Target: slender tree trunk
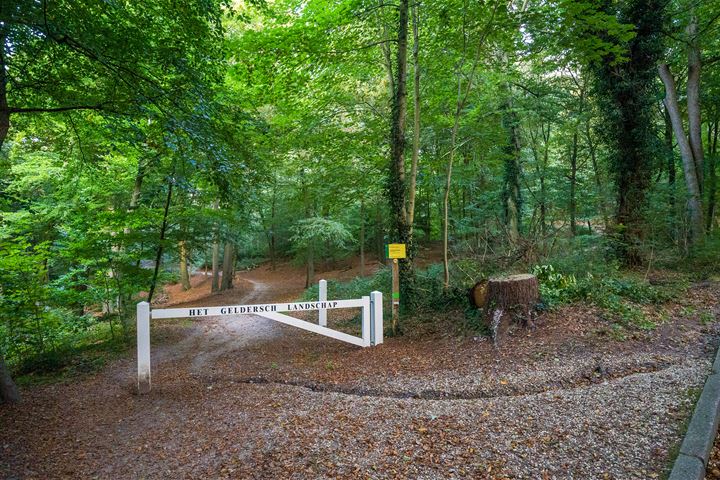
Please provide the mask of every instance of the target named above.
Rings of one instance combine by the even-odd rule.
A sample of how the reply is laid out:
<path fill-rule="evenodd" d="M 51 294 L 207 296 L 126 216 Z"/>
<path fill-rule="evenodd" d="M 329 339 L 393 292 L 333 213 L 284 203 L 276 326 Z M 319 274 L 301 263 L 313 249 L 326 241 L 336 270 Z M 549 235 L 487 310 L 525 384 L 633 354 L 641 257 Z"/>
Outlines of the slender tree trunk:
<path fill-rule="evenodd" d="M 432 216 L 432 203 L 431 190 L 427 187 L 426 198 L 426 207 L 425 230 L 425 240 L 428 244 L 431 240 Z"/>
<path fill-rule="evenodd" d="M 414 224 L 416 197 L 416 189 L 420 144 L 420 76 L 419 53 L 419 35 L 418 2 L 414 2 L 412 8 L 413 40 L 413 60 L 414 82 L 413 141 L 409 192 L 408 193 L 408 223 L 412 232 Z"/>
<path fill-rule="evenodd" d="M 10 372 L 5 362 L 4 357 L 0 354 L 0 401 L 7 403 L 16 403 L 20 401 L 20 396 L 17 388 L 11 377 Z"/>
<path fill-rule="evenodd" d="M 543 148 L 542 157 L 539 156 L 537 141 L 537 137 L 531 133 L 532 147 L 532 152 L 534 157 L 536 174 L 540 182 L 539 205 L 539 222 L 541 232 L 544 236 L 547 232 L 547 199 L 546 174 L 549 156 L 549 143 L 551 127 L 548 123 L 547 130 L 544 124 L 541 124 L 541 133 L 543 141 Z"/>
<path fill-rule="evenodd" d="M 708 141 L 710 148 L 709 154 L 708 171 L 707 213 L 706 226 L 707 233 L 711 232 L 715 215 L 715 211 L 717 190 L 717 170 L 716 172 L 717 154 L 718 126 L 718 120 L 709 124 L 708 131 Z M 714 126 L 714 133 L 711 137 L 711 131 L 713 131 L 713 124 Z"/>
<path fill-rule="evenodd" d="M 458 129 L 461 115 L 467 101 L 468 96 L 473 84 L 475 74 L 479 60 L 481 49 L 481 41 L 477 48 L 470 73 L 467 77 L 467 84 L 464 92 L 462 86 L 462 81 L 464 77 L 461 70 L 467 57 L 463 57 L 456 71 L 457 79 L 457 94 L 451 138 L 450 148 L 446 170 L 446 180 L 443 201 L 443 210 L 442 214 L 443 228 L 443 255 L 444 277 L 444 288 L 448 289 L 450 284 L 449 267 L 449 244 L 448 239 L 450 203 L 449 196 L 451 186 L 453 165 L 455 155 Z"/>
<path fill-rule="evenodd" d="M 503 181 L 504 185 L 503 190 L 505 213 L 505 220 L 511 245 L 516 245 L 520 238 L 520 212 L 521 204 L 520 181 L 520 141 L 519 137 L 517 116 L 513 110 L 512 103 L 509 99 L 505 107 L 504 121 L 507 132 L 507 142 L 504 149 L 505 153 Z M 508 95 L 511 95 L 509 85 L 508 87 Z"/>
<path fill-rule="evenodd" d="M 390 98 L 393 98 L 395 94 L 395 80 L 393 72 L 393 68 L 391 55 L 391 51 L 389 43 L 389 37 L 386 25 L 380 15 L 380 8 L 376 11 L 378 12 L 377 16 L 378 24 L 381 30 L 382 40 L 380 44 L 380 48 L 383 56 L 383 65 L 386 71 L 388 83 L 388 87 L 390 94 Z M 383 0 L 378 0 L 378 6 L 383 7 Z"/>
<path fill-rule="evenodd" d="M 610 222 L 605 197 L 605 189 L 602 180 L 601 172 L 597 160 L 596 147 L 593 141 L 589 122 L 587 122 L 585 132 L 592 166 L 596 189 L 596 194 L 598 198 L 598 209 L 602 216 L 605 233 L 610 231 Z"/>
<path fill-rule="evenodd" d="M 139 204 L 139 201 L 142 190 L 142 185 L 144 181 L 146 166 L 141 159 L 138 163 L 133 189 L 128 207 L 128 213 L 136 210 Z M 130 229 L 126 228 L 125 232 L 129 233 Z"/>
<path fill-rule="evenodd" d="M 449 195 L 451 186 L 453 165 L 455 153 L 455 147 L 461 107 L 459 97 L 458 104 L 456 109 L 456 113 L 451 135 L 450 150 L 448 158 L 446 174 L 446 180 L 443 197 L 443 256 L 444 278 L 444 288 L 448 289 L 450 284 L 449 263 L 449 212 L 450 208 L 449 199 Z M 461 78 L 458 74 L 458 98 L 460 94 L 461 84 Z"/>
<path fill-rule="evenodd" d="M 180 280 L 184 290 L 186 291 L 190 289 L 191 287 L 190 277 L 188 267 L 188 255 L 186 242 L 183 240 L 178 243 L 179 259 Z"/>
<path fill-rule="evenodd" d="M 5 48 L 6 44 L 6 37 L 4 33 L 0 32 L 0 151 L 9 132 L 10 122 L 10 113 L 7 98 L 7 81 Z M 7 26 L 1 26 L 2 30 Z"/>
<path fill-rule="evenodd" d="M 276 211 L 277 197 L 276 190 L 277 188 L 275 184 L 273 187 L 273 192 L 271 208 L 271 221 L 270 226 L 271 230 L 270 235 L 270 248 L 271 266 L 271 270 L 275 270 L 276 266 L 276 255 L 277 257 L 276 248 Z"/>
<path fill-rule="evenodd" d="M 685 179 L 688 192 L 688 207 L 690 215 L 691 231 L 691 243 L 696 243 L 702 239 L 704 229 L 702 201 L 695 162 L 690 144 L 685 134 L 679 109 L 677 93 L 674 80 L 667 64 L 660 64 L 659 69 L 659 74 L 665 86 L 666 95 L 664 102 L 672 123 L 673 129 L 681 154 Z"/>
<path fill-rule="evenodd" d="M 314 249 L 312 245 L 309 245 L 307 253 L 306 272 L 306 277 L 305 288 L 309 288 L 314 282 L 315 268 L 314 253 Z"/>
<path fill-rule="evenodd" d="M 665 134 L 665 139 L 666 147 L 668 152 L 667 165 L 669 196 L 669 203 L 674 216 L 676 202 L 675 193 L 676 172 L 673 143 L 673 130 L 672 121 L 667 107 L 664 108 Z"/>
<path fill-rule="evenodd" d="M 573 237 L 577 235 L 577 221 L 576 217 L 577 213 L 576 190 L 577 176 L 577 159 L 578 137 L 577 128 L 573 135 L 570 159 L 571 168 L 569 177 L 570 183 L 569 207 L 570 221 L 570 229 Z"/>
<path fill-rule="evenodd" d="M 162 223 L 159 238 L 159 242 L 155 262 L 154 271 L 148 295 L 147 303 L 151 303 L 157 284 L 157 280 L 162 259 L 163 249 L 168 221 L 168 215 L 171 202 L 174 180 L 171 176 L 168 182 L 168 191 L 165 204 Z"/>
<path fill-rule="evenodd" d="M 360 249 L 360 267 L 359 272 L 360 276 L 364 276 L 365 272 L 365 235 L 364 200 L 361 200 L 360 207 L 359 218 L 360 216 L 360 233 L 359 237 Z"/>
<path fill-rule="evenodd" d="M 227 241 L 224 248 L 223 263 L 223 271 L 220 288 L 221 291 L 227 290 L 233 288 L 234 266 L 235 255 L 234 250 L 234 243 Z"/>
<path fill-rule="evenodd" d="M 219 234 L 217 226 L 215 226 L 212 249 L 212 273 L 211 292 L 216 292 L 220 290 L 220 270 L 219 261 L 220 251 L 219 238 Z M 213 205 L 213 210 L 218 210 L 219 206 L 219 201 L 216 200 Z"/>
<path fill-rule="evenodd" d="M 412 260 L 414 252 L 414 246 L 412 240 L 412 232 L 408 220 L 406 200 L 407 192 L 404 155 L 405 145 L 405 129 L 407 105 L 407 51 L 409 0 L 400 0 L 398 8 L 397 67 L 392 113 L 391 134 L 391 153 L 390 170 L 388 186 L 391 212 L 394 222 L 396 242 L 407 244 L 407 258 L 400 260 L 400 285 L 401 305 L 403 309 L 413 303 L 413 267 Z M 399 333 L 399 325 L 396 318 L 391 327 L 394 334 Z"/>
<path fill-rule="evenodd" d="M 401 0 L 399 7 L 399 21 L 397 63 L 397 79 L 392 112 L 391 147 L 390 197 L 392 212 L 394 217 L 398 236 L 402 238 L 408 235 L 408 219 L 406 207 L 406 188 L 404 155 L 405 145 L 405 129 L 407 102 L 406 82 L 407 78 L 407 52 L 408 18 L 408 0 Z"/>
<path fill-rule="evenodd" d="M 381 207 L 380 205 L 377 205 L 375 211 L 375 252 L 378 259 L 382 264 L 384 257 L 384 226 Z"/>
<path fill-rule="evenodd" d="M 701 64 L 700 49 L 698 43 L 698 18 L 692 11 L 687 29 L 688 43 L 688 68 L 687 91 L 687 101 L 689 142 L 695 166 L 695 172 L 697 176 L 697 182 L 700 194 L 702 195 L 703 189 L 704 152 L 702 143 L 701 126 L 700 89 Z"/>
<path fill-rule="evenodd" d="M 129 215 L 138 208 L 143 183 L 145 175 L 146 165 L 141 158 L 138 162 L 135 179 L 127 211 Z M 122 312 L 126 312 L 126 304 L 130 303 L 131 299 L 131 293 L 123 294 L 122 289 L 122 279 L 123 273 L 121 269 L 116 269 L 112 274 L 117 285 L 118 289 L 118 295 L 116 300 L 118 309 L 123 319 L 123 326 L 125 329 L 125 316 Z M 120 255 L 124 252 L 125 248 L 124 242 L 114 247 Z M 128 225 L 123 230 L 125 237 L 129 236 L 132 230 Z"/>

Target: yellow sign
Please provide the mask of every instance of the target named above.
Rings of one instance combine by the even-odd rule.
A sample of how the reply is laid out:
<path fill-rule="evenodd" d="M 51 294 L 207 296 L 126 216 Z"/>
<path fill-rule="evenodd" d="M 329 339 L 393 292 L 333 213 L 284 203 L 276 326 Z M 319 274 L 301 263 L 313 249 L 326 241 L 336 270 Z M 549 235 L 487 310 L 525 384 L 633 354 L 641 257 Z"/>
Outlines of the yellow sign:
<path fill-rule="evenodd" d="M 399 259 L 406 258 L 406 244 L 387 244 L 387 257 L 391 259 Z"/>

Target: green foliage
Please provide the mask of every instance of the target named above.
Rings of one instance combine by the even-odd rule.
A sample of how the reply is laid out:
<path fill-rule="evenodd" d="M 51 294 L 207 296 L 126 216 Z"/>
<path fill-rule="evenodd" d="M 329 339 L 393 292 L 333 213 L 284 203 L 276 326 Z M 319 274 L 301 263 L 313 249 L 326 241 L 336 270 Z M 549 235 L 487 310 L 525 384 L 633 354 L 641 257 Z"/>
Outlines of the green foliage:
<path fill-rule="evenodd" d="M 313 217 L 311 218 L 299 220 L 292 229 L 293 235 L 290 239 L 297 258 L 306 260 L 309 255 L 318 255 L 322 258 L 332 258 L 343 255 L 352 240 L 352 236 L 346 227 L 340 222 L 320 217 Z"/>
<path fill-rule="evenodd" d="M 574 274 L 563 274 L 556 271 L 553 265 L 537 265 L 532 269 L 532 273 L 537 276 L 540 286 L 541 297 L 545 303 L 553 305 L 570 301 L 577 288 L 577 281 Z"/>
<path fill-rule="evenodd" d="M 532 272 L 538 277 L 542 301 L 550 307 L 577 302 L 584 302 L 596 305 L 612 320 L 626 326 L 632 326 L 642 329 L 651 329 L 655 327 L 654 323 L 647 319 L 641 308 L 642 305 L 658 305 L 676 298 L 685 291 L 686 285 L 680 281 L 662 286 L 651 286 L 647 281 L 617 272 L 612 276 L 607 275 L 607 271 L 586 271 L 584 275 L 576 277 L 575 273 L 563 273 L 550 264 L 542 264 L 533 267 Z"/>
<path fill-rule="evenodd" d="M 718 260 L 720 257 L 720 233 L 717 232 L 705 239 L 705 241 L 693 247 L 687 258 L 682 258 L 676 266 L 678 268 L 688 272 L 696 278 L 701 279 L 716 278 L 720 277 L 720 263 Z"/>
<path fill-rule="evenodd" d="M 621 40 L 620 45 L 627 49 L 627 57 L 620 63 L 615 55 L 607 55 L 598 60 L 589 61 L 594 82 L 594 87 L 607 128 L 603 129 L 603 137 L 609 149 L 609 157 L 618 194 L 617 223 L 619 227 L 617 247 L 620 258 L 628 265 L 637 265 L 643 262 L 640 246 L 645 225 L 645 214 L 647 195 L 653 170 L 653 158 L 661 152 L 655 119 L 658 90 L 656 86 L 657 66 L 663 52 L 662 33 L 665 20 L 666 2 L 659 0 L 628 0 L 624 2 L 604 4 L 605 13 L 616 16 L 619 22 L 635 25 L 633 38 Z"/>
<path fill-rule="evenodd" d="M 424 269 L 417 269 L 415 278 L 418 295 L 415 301 L 413 315 L 429 320 L 433 317 L 422 314 L 446 314 L 450 312 L 465 312 L 466 321 L 474 331 L 483 331 L 484 327 L 477 310 L 469 308 L 467 293 L 467 286 L 475 281 L 468 283 L 468 274 L 472 271 L 472 278 L 477 279 L 483 278 L 480 263 L 468 260 L 451 263 L 451 288 L 446 290 L 443 286 L 444 276 L 442 264 L 433 264 Z M 359 298 L 368 295 L 373 291 L 379 291 L 383 293 L 385 312 L 391 308 L 391 269 L 387 267 L 381 267 L 375 274 L 365 277 L 357 277 L 349 281 L 328 281 L 328 298 L 344 299 Z M 318 298 L 318 285 L 313 285 L 303 293 L 303 300 L 313 300 Z M 403 300 L 401 295 L 401 305 Z"/>

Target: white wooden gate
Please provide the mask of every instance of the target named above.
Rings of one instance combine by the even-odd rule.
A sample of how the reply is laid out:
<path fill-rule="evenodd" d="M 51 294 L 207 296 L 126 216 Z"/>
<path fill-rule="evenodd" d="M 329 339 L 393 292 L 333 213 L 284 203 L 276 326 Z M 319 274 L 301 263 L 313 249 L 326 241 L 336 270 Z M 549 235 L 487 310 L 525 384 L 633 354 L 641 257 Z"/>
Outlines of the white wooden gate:
<path fill-rule="evenodd" d="M 137 338 L 138 390 L 141 394 L 149 392 L 151 387 L 150 350 L 150 319 L 187 318 L 195 318 L 213 316 L 255 315 L 326 336 L 362 347 L 374 346 L 383 343 L 383 315 L 382 292 L 376 291 L 359 299 L 341 300 L 327 300 L 327 285 L 325 280 L 320 280 L 320 293 L 318 301 L 207 307 L 151 309 L 148 302 L 137 303 Z M 361 338 L 351 335 L 327 327 L 327 309 L 362 308 Z M 318 324 L 298 319 L 281 312 L 300 312 L 318 310 Z"/>

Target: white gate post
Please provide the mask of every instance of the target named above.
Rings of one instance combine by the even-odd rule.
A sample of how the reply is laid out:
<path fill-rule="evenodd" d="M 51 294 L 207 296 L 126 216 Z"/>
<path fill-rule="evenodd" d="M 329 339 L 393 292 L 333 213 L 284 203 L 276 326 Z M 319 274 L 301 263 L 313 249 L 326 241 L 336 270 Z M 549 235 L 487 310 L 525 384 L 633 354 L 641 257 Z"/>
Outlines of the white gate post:
<path fill-rule="evenodd" d="M 327 301 L 327 281 L 323 279 L 319 281 L 319 301 Z M 327 309 L 319 309 L 318 314 L 319 326 L 327 326 Z"/>
<path fill-rule="evenodd" d="M 142 394 L 150 392 L 151 387 L 150 350 L 150 304 L 147 302 L 141 302 L 137 304 L 137 351 L 138 373 L 138 393 Z"/>
<path fill-rule="evenodd" d="M 371 304 L 371 341 L 372 345 L 378 345 L 383 343 L 384 339 L 383 308 L 382 291 L 373 291 L 370 296 Z"/>
<path fill-rule="evenodd" d="M 363 303 L 362 312 L 362 336 L 363 342 L 366 347 L 371 345 L 370 328 L 371 330 L 370 321 L 370 296 L 362 296 Z"/>

